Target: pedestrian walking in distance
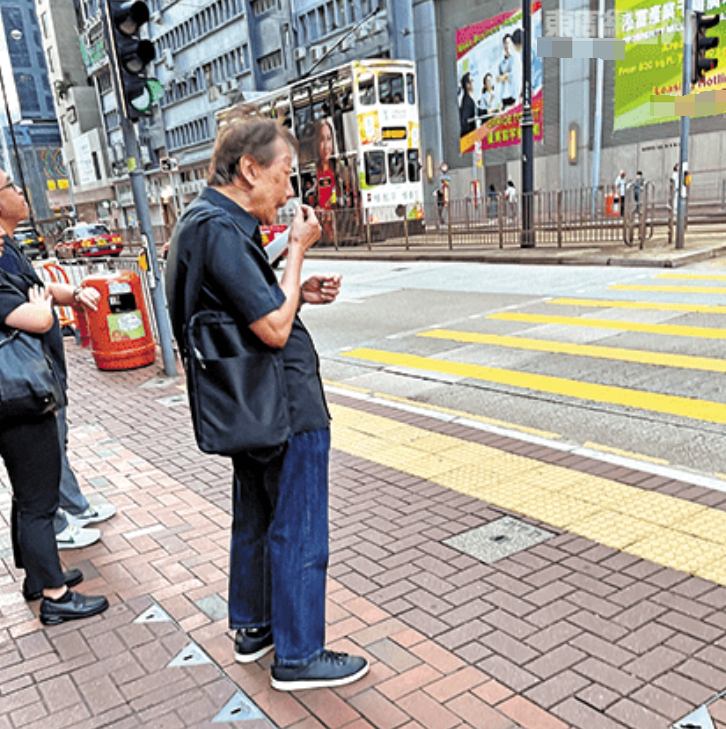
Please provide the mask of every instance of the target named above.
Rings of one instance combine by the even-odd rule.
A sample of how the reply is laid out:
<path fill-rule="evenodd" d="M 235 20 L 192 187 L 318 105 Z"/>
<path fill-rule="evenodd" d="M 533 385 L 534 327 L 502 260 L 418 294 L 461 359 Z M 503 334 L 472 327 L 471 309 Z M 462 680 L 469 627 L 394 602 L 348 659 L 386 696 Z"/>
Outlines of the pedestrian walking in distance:
<path fill-rule="evenodd" d="M 518 200 L 517 191 L 513 181 L 509 179 L 504 196 L 507 209 L 507 214 L 511 219 L 515 219 L 517 216 L 517 208 Z"/>
<path fill-rule="evenodd" d="M 624 217 L 625 201 L 625 196 L 627 184 L 626 175 L 625 171 L 622 169 L 616 178 L 615 183 L 616 195 L 619 204 L 620 216 Z"/>
<path fill-rule="evenodd" d="M 282 353 L 285 404 L 289 418 L 289 436 L 270 438 L 272 444 L 233 454 L 233 510 L 229 586 L 229 626 L 235 630 L 235 659 L 242 663 L 253 662 L 274 649 L 275 657 L 271 670 L 273 688 L 286 691 L 339 686 L 353 682 L 366 674 L 370 664 L 363 658 L 325 650 L 325 597 L 328 556 L 328 465 L 330 445 L 329 417 L 313 342 L 297 313 L 303 303 L 326 304 L 336 300 L 340 285 L 340 276 L 313 276 L 301 284 L 300 277 L 304 254 L 321 236 L 321 227 L 312 208 L 304 204 L 297 212 L 290 227 L 288 252 L 284 273 L 279 284 L 263 248 L 259 226 L 273 224 L 281 207 L 295 194 L 289 179 L 298 145 L 287 129 L 273 120 L 259 116 L 246 106 L 232 110 L 222 122 L 214 147 L 206 188 L 182 216 L 171 241 L 166 281 L 172 325 L 178 342 L 185 343 L 190 319 L 205 311 L 227 313 L 239 329 L 239 336 L 253 343 L 267 360 Z M 253 383 L 259 381 L 253 363 L 247 373 Z M 182 352 L 189 373 L 190 353 Z M 201 402 L 199 408 L 212 408 L 214 404 Z"/>

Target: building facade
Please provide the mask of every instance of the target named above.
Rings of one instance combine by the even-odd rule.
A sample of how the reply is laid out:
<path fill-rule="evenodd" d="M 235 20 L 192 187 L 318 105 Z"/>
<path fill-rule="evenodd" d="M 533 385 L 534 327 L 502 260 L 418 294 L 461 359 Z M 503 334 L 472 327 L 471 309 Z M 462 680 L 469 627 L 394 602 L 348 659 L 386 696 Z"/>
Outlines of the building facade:
<path fill-rule="evenodd" d="M 157 50 L 154 74 L 163 84 L 166 93 L 159 106 L 161 135 L 153 136 L 155 156 L 175 159 L 179 168 L 171 175 L 159 174 L 165 219 L 171 223 L 180 208 L 189 203 L 203 187 L 216 133 L 215 113 L 237 102 L 253 100 L 258 94 L 274 90 L 292 82 L 311 71 L 323 71 L 351 60 L 375 57 L 396 57 L 413 58 L 413 18 L 410 0 L 216 0 L 198 5 L 166 0 L 152 0 L 150 6 L 153 11 L 148 33 Z"/>
<path fill-rule="evenodd" d="M 33 0 L 0 0 L 0 70 L 2 74 L 3 97 L 2 150 L 4 167 L 19 181 L 24 179 L 35 219 L 39 221 L 50 220 L 54 215 L 52 195 L 57 191 L 68 187 L 68 177 L 60 149 L 61 141 L 54 108 L 45 57 L 42 49 L 40 30 Z"/>
<path fill-rule="evenodd" d="M 535 142 L 535 190 L 572 189 L 593 186 L 593 169 L 599 168 L 596 184 L 612 186 L 621 169 L 632 182 L 638 170 L 654 184 L 658 201 L 667 202 L 673 165 L 679 160 L 680 132 L 678 120 L 631 126 L 622 110 L 624 103 L 623 74 L 632 71 L 619 62 L 604 60 L 600 78 L 596 59 L 546 58 L 542 60 L 543 140 Z M 474 152 L 461 152 L 459 123 L 462 94 L 461 48 L 457 48 L 457 32 L 522 8 L 516 0 L 422 0 L 414 3 L 416 61 L 418 60 L 424 154 L 432 157 L 433 178 L 429 179 L 429 191 L 439 184 L 441 162 L 448 164 L 452 198 L 463 198 L 470 195 L 472 179 L 501 192 L 510 178 L 520 190 L 521 157 L 519 144 L 483 150 L 481 166 L 476 166 Z M 726 200 L 726 126 L 722 115 L 691 119 L 689 153 L 693 183 L 690 194 L 693 203 Z M 604 36 L 613 38 L 627 15 L 623 3 L 612 0 L 542 0 L 541 7 L 543 34 L 562 37 L 596 37 L 598 18 L 602 15 Z M 683 27 L 681 3 L 651 0 L 644 18 L 632 21 L 643 24 L 644 33 L 672 12 L 674 25 Z M 682 53 L 679 39 L 670 53 L 665 39 L 660 46 L 651 46 L 649 52 L 653 63 L 670 63 L 679 73 Z M 707 0 L 706 12 L 726 12 L 726 2 Z M 598 84 L 602 83 L 602 117 L 596 114 Z M 473 73 L 478 99 L 483 75 L 480 69 Z M 658 89 L 654 86 L 643 93 L 680 93 L 680 89 Z M 568 155 L 568 143 L 574 139 L 576 154 Z M 598 164 L 596 149 L 598 132 L 602 141 Z M 718 64 L 726 65 L 722 52 Z"/>

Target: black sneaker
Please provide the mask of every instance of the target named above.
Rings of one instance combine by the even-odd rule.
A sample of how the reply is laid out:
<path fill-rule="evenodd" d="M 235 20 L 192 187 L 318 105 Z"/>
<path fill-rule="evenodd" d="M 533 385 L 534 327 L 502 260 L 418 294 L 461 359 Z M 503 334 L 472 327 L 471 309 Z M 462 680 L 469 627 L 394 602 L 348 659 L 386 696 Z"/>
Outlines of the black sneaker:
<path fill-rule="evenodd" d="M 248 629 L 238 629 L 235 638 L 235 660 L 240 663 L 250 663 L 259 659 L 271 651 L 274 647 L 273 637 L 271 627 L 266 628 Z"/>
<path fill-rule="evenodd" d="M 356 681 L 366 675 L 369 669 L 369 664 L 367 660 L 361 657 L 325 650 L 314 660 L 305 666 L 287 666 L 273 665 L 271 684 L 273 688 L 283 691 L 289 691 L 342 686 Z"/>

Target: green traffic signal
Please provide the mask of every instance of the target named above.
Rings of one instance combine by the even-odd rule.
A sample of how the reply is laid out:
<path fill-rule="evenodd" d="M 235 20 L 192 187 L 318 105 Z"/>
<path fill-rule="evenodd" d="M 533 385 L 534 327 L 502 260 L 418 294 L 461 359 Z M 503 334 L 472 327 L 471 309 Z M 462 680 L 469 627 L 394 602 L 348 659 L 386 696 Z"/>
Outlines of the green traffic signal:
<path fill-rule="evenodd" d="M 146 67 L 156 57 L 153 42 L 139 37 L 139 30 L 150 19 L 150 12 L 146 3 L 140 0 L 107 0 L 111 25 L 110 30 L 112 48 L 118 66 L 122 100 L 125 114 L 130 121 L 137 121 L 143 116 L 151 116 L 150 108 L 152 101 L 147 84 L 148 79 L 144 72 Z"/>

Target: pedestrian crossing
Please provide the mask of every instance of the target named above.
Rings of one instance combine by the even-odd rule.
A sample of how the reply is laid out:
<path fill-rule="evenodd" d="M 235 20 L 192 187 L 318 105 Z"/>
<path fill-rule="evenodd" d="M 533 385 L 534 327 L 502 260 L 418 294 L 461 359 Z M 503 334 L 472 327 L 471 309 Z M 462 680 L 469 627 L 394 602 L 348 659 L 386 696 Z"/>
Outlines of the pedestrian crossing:
<path fill-rule="evenodd" d="M 698 393 L 674 394 L 612 384 L 598 384 L 598 368 L 588 369 L 587 362 L 606 361 L 666 370 L 725 374 L 726 358 L 681 353 L 690 339 L 695 349 L 700 340 L 710 340 L 717 351 L 720 342 L 726 341 L 726 306 L 670 301 L 587 299 L 560 297 L 536 303 L 537 312 L 501 311 L 484 315 L 480 321 L 515 325 L 513 332 L 495 334 L 487 332 L 434 328 L 416 334 L 417 338 L 447 341 L 468 346 L 466 350 L 449 349 L 443 356 L 431 356 L 363 347 L 342 353 L 346 357 L 392 368 L 440 374 L 503 386 L 517 390 L 560 396 L 578 402 L 593 402 L 683 418 L 704 423 L 726 424 L 726 402 L 718 401 L 723 388 L 714 387 L 716 399 L 700 399 Z M 571 358 L 584 364 L 561 370 L 577 372 L 576 377 L 563 377 L 517 369 L 475 363 L 487 363 L 487 348 L 497 351 L 527 352 Z M 725 280 L 726 276 L 691 273 L 678 274 L 668 273 L 653 277 L 675 282 L 661 285 L 610 284 L 606 290 L 639 293 L 711 293 L 726 290 L 712 286 L 711 282 Z M 568 338 L 554 327 L 578 328 L 571 338 L 588 337 L 587 330 L 604 330 L 614 335 L 639 334 L 639 348 L 559 341 Z M 628 318 L 628 311 L 635 313 L 650 311 L 687 315 L 692 314 L 716 315 L 697 325 L 640 321 L 642 314 Z M 584 314 L 538 313 L 559 306 L 583 308 Z M 618 318 L 588 317 L 587 309 L 611 309 Z M 547 331 L 548 338 L 528 336 L 543 325 L 553 327 Z M 661 377 L 648 377 L 646 388 L 657 389 Z M 677 280 L 700 282 L 695 285 L 681 286 Z M 532 325 L 524 330 L 518 325 Z"/>

